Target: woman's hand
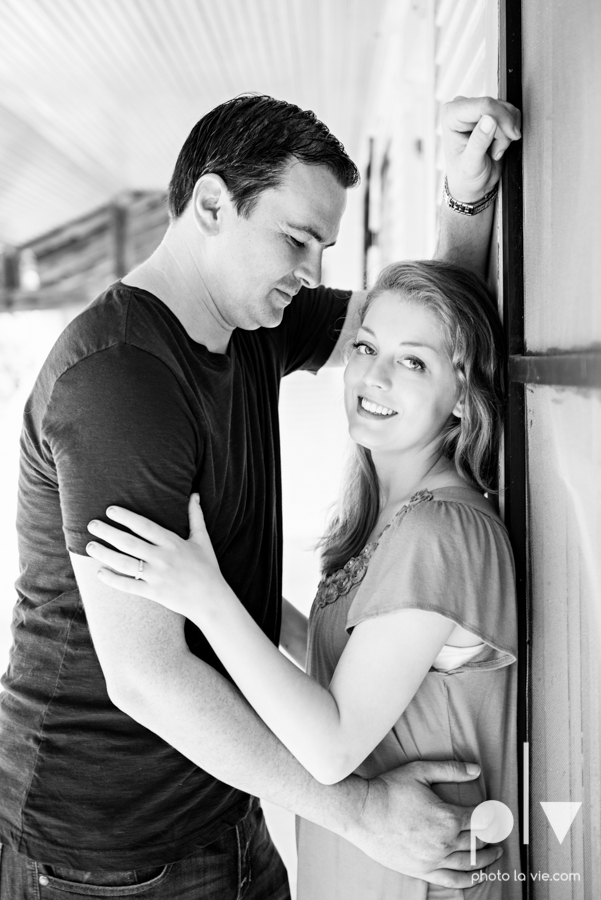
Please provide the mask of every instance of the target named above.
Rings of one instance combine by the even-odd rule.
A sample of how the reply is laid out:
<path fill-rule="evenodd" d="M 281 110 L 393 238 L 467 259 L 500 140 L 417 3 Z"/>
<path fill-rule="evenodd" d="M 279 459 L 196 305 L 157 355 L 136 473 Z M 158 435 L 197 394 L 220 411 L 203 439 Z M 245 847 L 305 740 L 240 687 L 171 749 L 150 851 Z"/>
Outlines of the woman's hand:
<path fill-rule="evenodd" d="M 153 600 L 172 610 L 193 620 L 204 612 L 209 612 L 212 602 L 223 589 L 230 590 L 220 572 L 219 567 L 205 524 L 198 495 L 194 493 L 189 502 L 190 536 L 186 540 L 142 516 L 117 506 L 107 508 L 107 517 L 133 531 L 133 535 L 98 520 L 91 521 L 87 527 L 91 533 L 117 549 L 111 549 L 93 541 L 86 548 L 88 555 L 104 564 L 97 574 L 104 583 L 119 590 Z"/>

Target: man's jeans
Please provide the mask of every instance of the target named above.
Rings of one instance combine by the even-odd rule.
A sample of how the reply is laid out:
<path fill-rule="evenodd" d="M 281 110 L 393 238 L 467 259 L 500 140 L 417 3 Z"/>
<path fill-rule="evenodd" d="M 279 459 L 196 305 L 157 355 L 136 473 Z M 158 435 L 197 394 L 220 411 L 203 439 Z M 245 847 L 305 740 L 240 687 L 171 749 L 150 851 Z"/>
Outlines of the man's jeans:
<path fill-rule="evenodd" d="M 217 840 L 190 858 L 162 866 L 125 872 L 87 872 L 39 863 L 0 845 L 0 900 L 88 900 L 92 898 L 139 898 L 143 900 L 291 900 L 285 867 L 269 836 L 258 801 L 254 803 L 247 816 Z"/>

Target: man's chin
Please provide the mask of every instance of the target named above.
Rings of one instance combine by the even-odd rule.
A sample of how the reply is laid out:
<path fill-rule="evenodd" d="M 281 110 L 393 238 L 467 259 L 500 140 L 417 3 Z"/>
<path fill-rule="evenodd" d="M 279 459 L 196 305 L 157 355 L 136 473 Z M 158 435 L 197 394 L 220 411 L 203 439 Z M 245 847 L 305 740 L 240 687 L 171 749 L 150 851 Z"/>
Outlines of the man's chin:
<path fill-rule="evenodd" d="M 265 313 L 260 324 L 263 327 L 270 328 L 277 327 L 282 321 L 284 313 L 285 307 L 272 307 L 264 312 Z"/>

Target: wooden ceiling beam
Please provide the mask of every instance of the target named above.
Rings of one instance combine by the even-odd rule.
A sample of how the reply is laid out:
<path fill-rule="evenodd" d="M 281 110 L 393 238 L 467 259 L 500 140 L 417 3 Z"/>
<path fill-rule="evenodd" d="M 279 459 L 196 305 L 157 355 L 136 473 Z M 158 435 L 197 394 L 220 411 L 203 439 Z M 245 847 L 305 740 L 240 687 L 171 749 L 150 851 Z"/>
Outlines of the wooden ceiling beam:
<path fill-rule="evenodd" d="M 148 257 L 160 243 L 169 221 L 163 192 L 128 192 L 117 197 L 113 202 L 18 247 L 4 247 L 0 269 L 0 311 L 10 311 L 57 308 L 75 303 L 86 304 L 107 286 Z"/>

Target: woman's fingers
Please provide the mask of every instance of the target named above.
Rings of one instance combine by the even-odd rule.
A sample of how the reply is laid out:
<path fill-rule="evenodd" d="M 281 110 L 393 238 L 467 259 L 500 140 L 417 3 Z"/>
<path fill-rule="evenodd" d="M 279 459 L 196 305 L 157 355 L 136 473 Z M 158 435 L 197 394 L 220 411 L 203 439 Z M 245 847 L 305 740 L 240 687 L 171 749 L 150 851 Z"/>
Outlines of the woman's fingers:
<path fill-rule="evenodd" d="M 188 509 L 190 533 L 190 539 L 194 539 L 207 534 L 203 513 L 201 508 L 198 494 L 192 494 L 189 500 Z"/>
<path fill-rule="evenodd" d="M 133 532 L 151 543 L 158 545 L 162 545 L 166 543 L 168 538 L 173 536 L 171 532 L 145 517 L 131 511 L 118 506 L 109 506 L 106 512 L 107 517 L 127 527 Z"/>
<path fill-rule="evenodd" d="M 152 553 L 153 545 L 140 538 L 123 531 L 122 530 L 99 520 L 92 520 L 88 525 L 88 530 L 94 535 L 113 547 L 131 556 L 146 560 Z"/>
<path fill-rule="evenodd" d="M 189 514 L 190 531 L 189 540 L 201 549 L 207 562 L 211 564 L 216 568 L 220 567 L 209 535 L 206 526 L 198 494 L 193 494 L 190 498 L 188 510 Z"/>
<path fill-rule="evenodd" d="M 104 583 L 117 590 L 134 595 L 152 599 L 149 595 L 149 586 L 142 580 L 135 580 L 129 577 L 117 573 L 108 569 L 102 568 L 97 572 L 97 577 Z"/>
<path fill-rule="evenodd" d="M 115 571 L 124 575 L 131 579 L 135 579 L 140 574 L 140 560 L 116 551 L 96 542 L 91 542 L 85 547 L 88 555 L 108 566 Z"/>

